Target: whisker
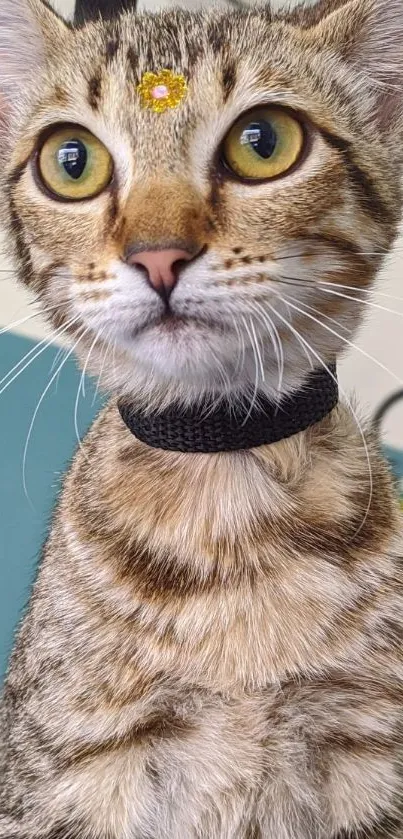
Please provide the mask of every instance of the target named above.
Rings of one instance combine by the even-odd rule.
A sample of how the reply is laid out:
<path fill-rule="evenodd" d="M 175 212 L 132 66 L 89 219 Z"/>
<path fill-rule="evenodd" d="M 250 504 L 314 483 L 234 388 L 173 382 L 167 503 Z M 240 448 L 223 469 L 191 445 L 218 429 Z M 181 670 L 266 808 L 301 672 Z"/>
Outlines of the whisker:
<path fill-rule="evenodd" d="M 290 285 L 303 288 L 310 289 L 316 289 L 317 285 L 314 281 L 303 281 L 296 278 L 288 277 L 284 275 L 281 277 L 274 277 L 268 276 L 268 279 L 275 284 L 281 284 Z"/>
<path fill-rule="evenodd" d="M 307 351 L 305 344 L 301 341 L 299 339 L 297 334 L 296 336 L 297 340 L 299 340 L 300 345 L 309 363 L 311 370 L 315 369 L 314 368 L 313 362 L 311 357 Z M 282 343 L 276 326 L 274 322 L 271 320 L 274 330 L 275 330 L 278 337 L 278 341 L 280 342 L 281 349 L 282 347 Z M 284 367 L 284 354 L 282 354 L 283 364 Z"/>
<path fill-rule="evenodd" d="M 339 288 L 344 289 L 351 292 L 355 290 L 361 293 L 373 296 L 374 295 L 383 297 L 395 300 L 399 302 L 403 302 L 403 297 L 401 297 L 387 293 L 378 291 L 376 285 L 369 289 L 361 289 L 354 286 L 340 284 L 338 281 L 337 283 L 321 280 L 317 282 L 319 286 L 323 285 L 338 289 Z"/>
<path fill-rule="evenodd" d="M 239 327 L 235 317 L 232 314 L 232 321 L 234 330 L 236 333 L 238 341 L 238 348 L 236 368 L 236 373 L 242 371 L 244 365 L 245 359 L 245 343 L 243 334 Z"/>
<path fill-rule="evenodd" d="M 369 514 L 373 496 L 373 482 L 372 467 L 368 447 L 362 427 L 358 417 L 345 391 L 338 382 L 337 378 L 321 357 L 313 348 L 309 342 L 307 342 L 295 327 L 289 322 L 272 306 L 268 304 L 274 315 L 278 317 L 288 328 L 294 335 L 297 338 L 305 344 L 308 350 L 318 361 L 321 367 L 326 370 L 338 387 L 344 398 L 353 416 L 361 437 L 368 467 L 369 487 L 369 494 L 367 506 L 364 515 L 363 519 L 359 527 L 355 532 L 353 538 L 355 538 L 364 526 Z"/>
<path fill-rule="evenodd" d="M 56 375 L 55 386 L 55 393 L 57 393 L 60 379 L 61 371 L 60 369 L 59 372 L 57 376 Z M 68 352 L 68 348 L 62 348 L 62 352 L 60 357 L 62 357 Z"/>
<path fill-rule="evenodd" d="M 297 278 L 284 276 L 280 277 L 273 277 L 268 274 L 267 279 L 272 282 L 280 284 L 297 286 L 297 287 L 324 291 L 327 289 L 322 289 L 321 286 L 327 286 L 333 289 L 344 289 L 351 292 L 355 291 L 360 294 L 371 296 L 378 296 L 398 301 L 399 302 L 403 302 L 403 298 L 389 293 L 378 291 L 376 287 L 368 289 L 360 288 L 354 286 L 342 284 L 338 282 L 328 282 L 323 280 L 313 281 L 304 281 Z"/>
<path fill-rule="evenodd" d="M 321 251 L 314 249 L 309 251 L 305 251 L 287 254 L 280 257 L 275 256 L 275 261 L 284 261 L 295 258 L 316 257 L 327 257 L 336 252 L 341 255 L 349 255 L 349 253 L 339 245 L 335 243 L 329 243 L 329 248 Z M 379 250 L 371 251 L 363 251 L 357 249 L 356 254 L 358 256 L 385 257 L 390 253 L 402 251 L 403 247 L 396 246 L 391 250 L 388 248 L 380 248 Z"/>
<path fill-rule="evenodd" d="M 256 346 L 255 342 L 254 333 L 251 331 L 245 318 L 242 316 L 242 320 L 245 329 L 249 337 L 254 358 L 255 366 L 255 379 L 254 388 L 251 399 L 250 406 L 243 422 L 243 425 L 245 425 L 250 417 L 257 398 L 259 379 L 259 350 Z M 261 362 L 261 356 L 260 358 L 260 364 Z"/>
<path fill-rule="evenodd" d="M 116 360 L 117 342 L 117 338 L 115 338 L 113 346 L 112 363 L 112 364 L 114 371 L 115 379 L 117 379 L 116 366 Z"/>
<path fill-rule="evenodd" d="M 284 371 L 284 356 L 281 338 L 276 326 L 273 322 L 269 315 L 260 304 L 254 301 L 253 310 L 258 310 L 258 316 L 263 323 L 267 330 L 272 344 L 276 359 L 278 371 L 278 383 L 277 388 L 279 395 L 281 393 Z"/>
<path fill-rule="evenodd" d="M 107 356 L 110 349 L 110 344 L 106 340 L 105 344 L 105 348 L 102 359 L 100 370 L 97 379 L 96 387 L 94 393 L 92 403 L 91 402 L 93 408 L 99 393 L 100 382 L 103 372 L 106 361 Z M 103 340 L 103 339 L 100 335 L 100 339 Z"/>
<path fill-rule="evenodd" d="M 75 431 L 79 447 L 83 453 L 86 460 L 88 460 L 86 453 L 83 448 L 81 439 L 78 427 L 78 410 L 80 395 L 81 391 L 83 394 L 83 398 L 85 398 L 85 390 L 83 390 L 83 381 L 85 377 L 87 368 L 89 363 L 90 357 L 95 345 L 99 340 L 99 336 L 97 332 L 91 345 L 84 365 L 81 374 L 81 376 L 77 390 L 74 409 L 74 423 Z"/>
<path fill-rule="evenodd" d="M 331 295 L 362 304 L 366 305 L 372 308 L 392 314 L 397 316 L 403 317 L 403 312 L 398 311 L 381 305 L 368 300 L 364 300 L 359 298 L 356 298 L 350 295 L 346 295 L 345 293 L 334 290 L 335 289 L 325 288 L 327 289 L 322 289 L 323 293 L 331 294 Z"/>
<path fill-rule="evenodd" d="M 331 316 L 323 314 L 320 310 L 302 301 L 304 308 L 316 313 L 322 317 L 338 326 L 341 329 L 349 333 L 349 328 L 340 323 L 340 322 Z M 297 303 L 302 302 L 295 298 L 291 295 L 288 295 L 287 299 L 283 298 L 283 302 L 287 303 L 287 305 L 293 308 L 291 301 L 292 300 Z"/>
<path fill-rule="evenodd" d="M 63 355 L 65 351 L 65 347 L 60 347 L 54 358 L 49 372 L 52 373 L 55 368 L 55 367 L 62 355 Z"/>
<path fill-rule="evenodd" d="M 250 329 L 253 335 L 260 371 L 261 377 L 263 383 L 265 380 L 265 372 L 261 352 L 257 335 L 253 322 L 253 318 L 250 318 L 249 323 Z"/>
<path fill-rule="evenodd" d="M 10 331 L 17 327 L 38 316 L 40 313 L 33 312 L 29 315 L 17 320 L 10 324 L 0 329 L 0 335 Z"/>
<path fill-rule="evenodd" d="M 285 301 L 284 298 L 280 297 L 284 302 L 288 302 L 292 309 L 297 311 L 317 324 L 354 349 L 373 362 L 381 369 L 386 372 L 401 385 L 403 384 L 403 380 L 381 362 L 370 354 L 368 353 L 349 339 L 341 335 L 330 327 L 325 324 L 320 320 L 289 301 Z"/>
<path fill-rule="evenodd" d="M 214 354 L 214 361 L 217 366 L 221 378 L 222 384 L 223 382 L 224 391 L 228 392 L 230 390 L 231 386 L 230 380 L 227 372 L 224 365 L 218 358 L 216 354 Z"/>
<path fill-rule="evenodd" d="M 26 354 L 0 381 L 0 395 L 4 392 L 21 373 L 49 347 L 51 346 L 56 336 L 59 337 L 78 320 L 78 316 L 75 316 L 62 327 L 54 331 L 50 337 L 47 337 L 37 344 L 29 351 Z M 11 379 L 7 380 L 16 370 L 18 371 Z M 19 371 L 18 368 L 23 364 L 23 366 Z M 28 359 L 30 360 L 24 364 L 24 362 Z"/>
<path fill-rule="evenodd" d="M 74 351 L 78 345 L 83 336 L 89 331 L 89 326 L 82 335 L 81 333 L 77 340 L 70 349 L 67 354 L 51 377 L 38 402 L 31 420 L 24 448 L 22 470 L 24 493 L 32 509 L 34 509 L 27 490 L 26 477 L 26 463 L 28 448 L 37 415 L 44 400 L 49 390 L 60 371 Z"/>

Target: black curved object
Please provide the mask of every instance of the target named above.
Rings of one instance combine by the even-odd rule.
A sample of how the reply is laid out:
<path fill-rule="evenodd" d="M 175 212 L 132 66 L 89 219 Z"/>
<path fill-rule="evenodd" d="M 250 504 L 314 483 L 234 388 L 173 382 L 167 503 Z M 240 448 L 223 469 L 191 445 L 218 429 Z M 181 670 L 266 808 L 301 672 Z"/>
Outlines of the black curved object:
<path fill-rule="evenodd" d="M 395 392 L 382 403 L 377 410 L 374 416 L 373 421 L 375 428 L 379 429 L 381 425 L 384 418 L 389 411 L 395 404 L 403 399 L 403 389 Z"/>
<path fill-rule="evenodd" d="M 118 406 L 122 420 L 134 436 L 151 447 L 174 451 L 208 453 L 225 452 L 249 449 L 280 441 L 300 432 L 320 421 L 335 408 L 338 402 L 338 390 L 335 364 L 325 370 L 321 369 L 312 372 L 302 388 L 284 398 L 280 407 L 261 394 L 254 407 L 245 416 L 224 402 L 206 412 L 201 408 L 188 409 L 171 406 L 157 413 L 145 414 L 124 398 L 119 401 Z"/>
<path fill-rule="evenodd" d="M 134 10 L 137 4 L 137 0 L 76 0 L 75 13 L 74 21 L 77 25 L 81 25 L 86 22 L 101 17 L 105 19 L 112 19 L 121 12 L 129 9 Z"/>

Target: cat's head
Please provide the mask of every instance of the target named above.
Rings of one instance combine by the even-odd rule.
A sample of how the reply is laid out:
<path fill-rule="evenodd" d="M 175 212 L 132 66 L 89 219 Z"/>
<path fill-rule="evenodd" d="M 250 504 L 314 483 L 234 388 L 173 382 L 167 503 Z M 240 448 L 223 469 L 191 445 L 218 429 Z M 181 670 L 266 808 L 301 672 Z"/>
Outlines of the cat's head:
<path fill-rule="evenodd" d="M 277 16 L 264 9 L 241 12 L 135 14 L 127 11 L 112 21 L 96 21 L 79 28 L 70 27 L 39 0 L 0 0 L 0 140 L 7 220 L 15 243 L 21 278 L 35 291 L 60 334 L 70 334 L 89 370 L 101 372 L 106 386 L 156 400 L 263 389 L 272 394 L 296 386 L 311 368 L 330 361 L 347 344 L 361 317 L 361 295 L 366 294 L 395 235 L 400 211 L 400 177 L 403 159 L 403 6 L 401 0 L 336 0 Z M 155 107 L 176 91 L 175 106 L 156 113 Z"/>

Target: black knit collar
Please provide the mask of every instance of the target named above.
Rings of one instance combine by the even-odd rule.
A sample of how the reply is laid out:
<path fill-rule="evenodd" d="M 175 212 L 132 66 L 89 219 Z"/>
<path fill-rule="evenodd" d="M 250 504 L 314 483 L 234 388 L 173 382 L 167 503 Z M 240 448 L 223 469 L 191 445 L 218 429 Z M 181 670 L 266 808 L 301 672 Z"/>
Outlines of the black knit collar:
<path fill-rule="evenodd" d="M 320 369 L 312 372 L 301 389 L 284 399 L 279 408 L 260 394 L 253 409 L 247 418 L 240 412 L 238 417 L 225 402 L 209 412 L 198 409 L 184 409 L 171 407 L 162 412 L 147 414 L 135 408 L 125 398 L 119 401 L 119 410 L 123 421 L 135 437 L 152 447 L 173 451 L 210 453 L 250 449 L 255 447 L 280 441 L 306 429 L 323 419 L 338 403 L 338 390 L 334 365 L 328 371 Z"/>

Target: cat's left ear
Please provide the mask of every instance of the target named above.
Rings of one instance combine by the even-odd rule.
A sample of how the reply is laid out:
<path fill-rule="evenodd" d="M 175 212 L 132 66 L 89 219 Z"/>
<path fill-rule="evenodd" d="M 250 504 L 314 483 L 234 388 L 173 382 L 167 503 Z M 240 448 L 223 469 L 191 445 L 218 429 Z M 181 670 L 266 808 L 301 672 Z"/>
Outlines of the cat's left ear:
<path fill-rule="evenodd" d="M 25 92 L 34 86 L 36 80 L 40 83 L 41 73 L 50 57 L 57 57 L 69 32 L 67 24 L 42 0 L 0 0 L 0 136 L 3 144 L 13 114 L 21 106 Z"/>
<path fill-rule="evenodd" d="M 334 10 L 329 12 L 329 3 L 325 4 L 328 12 L 316 27 L 316 42 L 330 49 L 338 54 L 357 76 L 356 87 L 361 84 L 361 97 L 368 96 L 368 106 L 373 109 L 373 115 L 381 130 L 389 130 L 399 123 L 403 129 L 403 0 L 349 0 L 340 6 L 340 0 L 336 0 Z"/>

